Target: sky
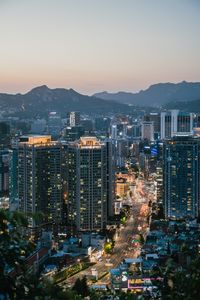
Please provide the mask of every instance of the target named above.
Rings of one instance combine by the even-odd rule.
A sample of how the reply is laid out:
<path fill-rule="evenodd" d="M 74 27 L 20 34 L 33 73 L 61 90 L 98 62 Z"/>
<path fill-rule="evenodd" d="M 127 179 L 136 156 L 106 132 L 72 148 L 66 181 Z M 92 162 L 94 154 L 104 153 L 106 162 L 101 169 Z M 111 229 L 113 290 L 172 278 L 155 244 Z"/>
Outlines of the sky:
<path fill-rule="evenodd" d="M 101 91 L 115 92 L 120 91 L 130 91 L 135 92 L 141 89 L 146 89 L 149 85 L 160 82 L 200 81 L 200 0 L 194 0 L 16 0 L 0 0 L 0 92 L 16 93 L 21 92 L 26 92 L 34 87 L 45 84 L 52 88 L 58 87 L 71 88 L 85 94 L 91 94 Z"/>

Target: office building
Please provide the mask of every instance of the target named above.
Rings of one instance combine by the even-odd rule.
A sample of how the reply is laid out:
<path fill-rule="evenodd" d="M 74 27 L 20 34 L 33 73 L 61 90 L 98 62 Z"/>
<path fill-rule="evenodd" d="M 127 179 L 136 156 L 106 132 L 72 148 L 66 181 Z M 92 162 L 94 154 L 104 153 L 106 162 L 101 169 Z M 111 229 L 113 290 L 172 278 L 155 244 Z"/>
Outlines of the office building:
<path fill-rule="evenodd" d="M 170 110 L 172 111 L 165 112 L 161 112 L 161 139 L 167 139 L 177 135 L 183 135 L 192 134 L 193 132 L 193 123 L 194 115 L 191 113 L 181 112 L 178 110 Z"/>
<path fill-rule="evenodd" d="M 116 188 L 115 182 L 116 164 L 116 156 L 115 147 L 114 143 L 112 139 L 107 138 L 104 141 L 106 153 L 105 152 L 106 160 L 106 183 L 107 203 L 107 216 L 108 218 L 113 215 L 114 211 L 114 203 Z"/>
<path fill-rule="evenodd" d="M 9 147 L 10 145 L 10 125 L 5 122 L 0 122 L 0 147 L 2 150 Z"/>
<path fill-rule="evenodd" d="M 145 115 L 144 114 L 143 121 L 149 122 L 153 122 L 154 132 L 154 140 L 157 140 L 160 136 L 160 113 L 150 113 Z"/>
<path fill-rule="evenodd" d="M 0 197 L 7 196 L 8 196 L 9 186 L 9 156 L 10 158 L 9 150 L 0 150 Z"/>
<path fill-rule="evenodd" d="M 51 141 L 51 136 L 41 136 L 33 135 L 31 136 L 22 136 L 19 141 L 18 145 L 14 147 L 11 159 L 11 169 L 10 188 L 11 186 L 10 195 L 10 200 L 13 205 L 18 198 L 18 210 L 26 214 L 32 214 L 40 212 L 43 214 L 43 222 L 60 222 L 62 204 L 61 197 L 61 148 L 60 144 Z M 30 224 L 32 226 L 36 225 L 35 224 L 31 217 Z"/>
<path fill-rule="evenodd" d="M 70 127 L 79 126 L 80 124 L 80 113 L 78 112 L 70 112 L 69 115 L 69 125 Z"/>
<path fill-rule="evenodd" d="M 85 131 L 83 127 L 81 126 L 75 126 L 71 127 L 67 126 L 63 131 L 63 139 L 66 141 L 70 142 L 74 141 L 78 139 L 82 136 L 84 135 Z"/>
<path fill-rule="evenodd" d="M 54 138 L 58 138 L 60 136 L 62 127 L 62 123 L 61 116 L 56 112 L 50 112 L 48 118 L 48 134 L 49 134 Z"/>
<path fill-rule="evenodd" d="M 142 140 L 143 139 L 150 141 L 154 141 L 154 123 L 149 121 L 143 121 L 141 125 Z"/>
<path fill-rule="evenodd" d="M 89 119 L 82 119 L 80 122 L 80 124 L 83 128 L 86 133 L 87 131 L 87 134 L 92 134 L 94 131 L 94 124 L 93 120 Z"/>
<path fill-rule="evenodd" d="M 119 167 L 125 167 L 127 160 L 127 159 L 129 152 L 129 143 L 127 139 L 119 138 L 115 141 L 115 149 L 116 165 Z"/>
<path fill-rule="evenodd" d="M 117 124 L 113 124 L 112 126 L 111 124 L 111 139 L 117 139 L 118 134 L 117 133 Z"/>
<path fill-rule="evenodd" d="M 76 226 L 77 231 L 84 230 L 88 231 L 99 230 L 106 227 L 109 211 L 113 205 L 107 202 L 111 201 L 109 194 L 110 193 L 110 185 L 112 184 L 112 180 L 109 181 L 109 173 L 110 171 L 108 165 L 108 156 L 111 150 L 109 145 L 101 142 L 95 137 L 81 137 L 80 140 L 69 144 L 67 148 L 68 164 L 67 168 L 68 172 L 68 213 L 69 221 L 72 226 Z"/>
<path fill-rule="evenodd" d="M 95 119 L 95 130 L 98 131 L 107 133 L 108 132 L 111 121 L 112 120 L 108 117 L 98 117 L 96 118 Z"/>
<path fill-rule="evenodd" d="M 163 204 L 163 144 L 161 141 L 157 141 L 156 146 L 155 144 L 156 154 L 156 181 L 157 187 L 156 185 L 157 196 L 157 200 L 159 204 Z"/>
<path fill-rule="evenodd" d="M 163 155 L 164 171 L 163 177 L 164 191 L 164 203 L 165 217 L 170 218 L 179 219 L 188 217 L 193 218 L 197 217 L 199 213 L 199 200 L 200 194 L 199 190 L 200 188 L 199 184 L 200 180 L 200 148 L 199 139 L 188 136 L 176 136 L 169 140 L 164 143 Z"/>
<path fill-rule="evenodd" d="M 136 121 L 135 122 L 134 121 L 132 125 L 133 127 L 133 137 L 139 139 L 141 136 L 141 126 L 140 122 Z"/>

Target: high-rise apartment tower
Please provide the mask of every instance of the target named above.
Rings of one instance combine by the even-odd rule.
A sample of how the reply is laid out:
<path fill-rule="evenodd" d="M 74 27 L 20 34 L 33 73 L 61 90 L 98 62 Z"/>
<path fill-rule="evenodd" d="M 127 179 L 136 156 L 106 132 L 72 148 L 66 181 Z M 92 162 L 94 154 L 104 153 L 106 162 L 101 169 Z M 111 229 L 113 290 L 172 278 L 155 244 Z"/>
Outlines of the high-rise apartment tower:
<path fill-rule="evenodd" d="M 163 185 L 164 183 L 164 204 L 165 216 L 168 218 L 178 219 L 185 218 L 196 218 L 199 214 L 200 185 L 200 144 L 199 139 L 188 136 L 176 136 L 169 140 L 165 141 L 164 146 L 163 154 L 164 170 Z"/>
<path fill-rule="evenodd" d="M 45 222 L 59 222 L 61 218 L 62 201 L 61 200 L 61 147 L 58 143 L 51 141 L 51 136 L 42 136 L 35 135 L 31 136 L 25 136 L 21 137 L 19 143 L 13 150 L 13 155 L 11 159 L 15 163 L 11 163 L 12 167 L 16 174 L 16 177 L 11 177 L 11 188 L 10 195 L 13 195 L 18 198 L 18 210 L 27 214 L 33 214 L 39 212 L 43 213 Z M 35 225 L 33 220 L 31 226 Z M 11 202 L 17 199 L 10 199 Z M 12 192 L 12 188 L 16 190 Z"/>
<path fill-rule="evenodd" d="M 108 144 L 100 142 L 96 137 L 81 137 L 80 140 L 69 144 L 67 149 L 68 165 L 68 200 L 67 198 L 68 206 L 68 214 L 70 225 L 75 225 L 77 230 L 86 230 L 88 231 L 99 230 L 105 227 L 107 223 L 107 218 L 112 206 L 108 201 L 112 201 L 112 193 L 110 189 L 113 183 L 112 178 L 109 174 L 111 171 L 111 167 L 109 163 L 109 159 L 112 160 L 110 149 Z"/>

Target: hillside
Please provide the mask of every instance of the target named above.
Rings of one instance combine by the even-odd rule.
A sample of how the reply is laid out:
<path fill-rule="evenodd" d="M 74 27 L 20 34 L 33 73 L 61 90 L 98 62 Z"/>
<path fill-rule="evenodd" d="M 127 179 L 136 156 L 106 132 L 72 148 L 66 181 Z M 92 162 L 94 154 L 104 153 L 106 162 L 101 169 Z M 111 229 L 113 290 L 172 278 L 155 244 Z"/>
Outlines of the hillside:
<path fill-rule="evenodd" d="M 114 101 L 107 101 L 93 97 L 88 96 L 84 95 L 78 93 L 72 89 L 67 89 L 61 88 L 51 89 L 46 86 L 41 86 L 33 89 L 29 92 L 25 94 L 19 94 L 13 95 L 2 93 L 0 93 L 0 105 L 1 111 L 5 111 L 6 113 L 19 114 L 24 116 L 37 115 L 44 115 L 51 111 L 56 111 L 60 113 L 65 116 L 68 111 L 79 111 L 82 113 L 103 113 L 107 112 L 114 113 L 123 112 L 125 113 L 130 111 L 130 107 L 124 104 L 118 103 Z"/>
<path fill-rule="evenodd" d="M 103 92 L 94 94 L 93 96 L 106 100 L 112 100 L 116 101 L 120 103 L 136 105 L 141 106 L 149 106 L 160 107 L 164 105 L 169 102 L 190 101 L 200 99 L 200 83 L 195 81 L 195 83 L 183 81 L 183 82 L 175 84 L 176 83 L 160 83 L 152 85 L 146 90 L 142 90 L 137 93 L 129 93 L 125 92 L 111 93 Z"/>
<path fill-rule="evenodd" d="M 166 104 L 163 108 L 170 109 L 179 109 L 183 111 L 189 112 L 200 113 L 200 98 L 197 100 L 182 102 L 171 102 Z"/>

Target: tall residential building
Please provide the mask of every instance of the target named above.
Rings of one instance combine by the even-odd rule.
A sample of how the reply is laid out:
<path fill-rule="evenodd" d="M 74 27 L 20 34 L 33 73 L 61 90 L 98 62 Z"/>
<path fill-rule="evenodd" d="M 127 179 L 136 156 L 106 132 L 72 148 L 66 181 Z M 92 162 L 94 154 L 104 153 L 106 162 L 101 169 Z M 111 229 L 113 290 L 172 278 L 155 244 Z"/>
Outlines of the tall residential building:
<path fill-rule="evenodd" d="M 176 136 L 169 140 L 164 143 L 163 155 L 164 167 L 164 175 L 163 179 L 164 187 L 164 204 L 165 216 L 168 218 L 172 218 L 177 219 L 189 217 L 194 218 L 199 215 L 200 184 L 200 144 L 199 139 L 188 136 Z"/>
<path fill-rule="evenodd" d="M 11 170 L 17 174 L 15 178 L 12 173 L 10 180 L 10 200 L 13 205 L 18 197 L 18 210 L 26 214 L 39 212 L 43 213 L 45 222 L 59 222 L 61 218 L 62 199 L 61 190 L 61 147 L 58 143 L 51 141 L 51 136 L 41 136 L 33 135 L 31 136 L 22 136 L 18 144 L 13 150 L 13 155 L 11 159 Z M 31 226 L 35 225 L 31 218 Z"/>
<path fill-rule="evenodd" d="M 192 134 L 193 130 L 193 121 L 194 115 L 191 113 L 181 112 L 178 110 L 170 110 L 172 111 L 165 112 L 161 112 L 161 139 L 167 139 L 172 137 L 178 134 L 186 135 L 188 134 Z"/>
<path fill-rule="evenodd" d="M 108 203 L 111 199 L 110 185 L 113 184 L 111 180 L 109 184 L 109 172 L 111 172 L 109 165 L 109 160 L 113 158 L 109 156 L 110 150 L 109 145 L 101 142 L 95 137 L 81 137 L 79 141 L 69 144 L 67 149 L 68 163 L 68 200 L 67 198 L 68 206 L 68 215 L 70 224 L 75 225 L 77 230 L 87 230 L 91 231 L 96 230 L 100 230 L 106 226 L 108 214 L 112 204 Z"/>

